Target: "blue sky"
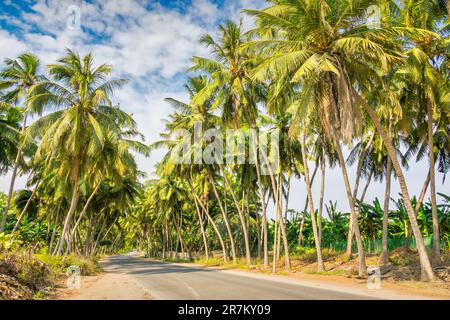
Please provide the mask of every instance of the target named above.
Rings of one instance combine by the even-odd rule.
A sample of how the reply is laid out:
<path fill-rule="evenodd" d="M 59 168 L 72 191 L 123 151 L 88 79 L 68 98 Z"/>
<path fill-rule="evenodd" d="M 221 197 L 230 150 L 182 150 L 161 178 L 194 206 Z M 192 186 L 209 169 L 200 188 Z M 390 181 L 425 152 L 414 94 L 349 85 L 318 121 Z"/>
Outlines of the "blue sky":
<path fill-rule="evenodd" d="M 78 1 L 44 0 L 31 1 L 3 0 L 0 4 L 0 61 L 7 57 L 14 57 L 25 51 L 31 51 L 40 57 L 44 64 L 52 63 L 64 53 L 65 48 L 70 48 L 82 54 L 93 52 L 96 63 L 108 63 L 114 66 L 114 77 L 124 77 L 131 80 L 125 88 L 117 92 L 115 99 L 125 109 L 133 114 L 148 143 L 156 140 L 163 127 L 162 120 L 172 111 L 163 99 L 168 96 L 185 101 L 187 96 L 183 88 L 192 55 L 207 55 L 208 51 L 197 42 L 203 33 L 214 33 L 218 24 L 228 17 L 238 21 L 242 8 L 260 8 L 266 5 L 265 0 L 202 0 L 180 1 L 101 0 Z M 347 209 L 346 198 L 340 171 L 335 169 L 328 174 L 326 199 L 338 200 L 340 209 Z M 418 164 L 412 164 L 406 175 L 412 194 L 418 193 L 426 174 L 426 161 Z M 303 182 L 295 181 L 292 190 L 291 207 L 295 209 L 303 208 L 304 194 Z M 156 162 L 161 158 L 163 151 L 152 153 L 150 159 L 139 158 L 138 163 L 141 169 L 150 175 Z M 383 196 L 383 185 L 373 182 L 369 188 L 367 200 Z M 7 191 L 9 175 L 0 177 L 0 191 Z M 250 28 L 254 22 L 248 17 L 243 16 L 244 27 Z M 438 190 L 450 189 L 448 181 L 445 186 L 439 183 Z M 18 180 L 18 188 L 23 187 L 26 176 Z M 397 183 L 394 183 L 393 194 L 398 193 Z M 318 192 L 319 183 L 316 183 L 315 188 Z M 77 19 L 72 15 L 75 11 L 77 15 Z M 351 174 L 352 181 L 355 175 Z"/>

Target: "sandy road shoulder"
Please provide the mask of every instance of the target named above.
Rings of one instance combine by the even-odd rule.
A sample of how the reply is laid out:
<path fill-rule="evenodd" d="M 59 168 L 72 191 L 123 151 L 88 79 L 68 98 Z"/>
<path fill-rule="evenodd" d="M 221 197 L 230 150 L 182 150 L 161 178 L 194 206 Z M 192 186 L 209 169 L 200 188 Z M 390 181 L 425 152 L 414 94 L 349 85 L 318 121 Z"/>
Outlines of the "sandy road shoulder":
<path fill-rule="evenodd" d="M 81 279 L 81 287 L 77 289 L 63 288 L 58 289 L 52 299 L 65 300 L 151 300 L 152 298 L 148 291 L 135 281 L 131 276 L 124 274 L 106 272 L 95 276 L 83 276 Z"/>

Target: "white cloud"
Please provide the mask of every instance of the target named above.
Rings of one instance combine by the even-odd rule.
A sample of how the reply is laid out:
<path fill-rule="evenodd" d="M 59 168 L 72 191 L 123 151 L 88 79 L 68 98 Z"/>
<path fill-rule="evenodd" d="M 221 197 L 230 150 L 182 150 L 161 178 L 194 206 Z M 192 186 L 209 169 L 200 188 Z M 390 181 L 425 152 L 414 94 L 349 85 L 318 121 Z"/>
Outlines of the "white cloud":
<path fill-rule="evenodd" d="M 14 57 L 23 52 L 27 50 L 27 46 L 12 35 L 7 32 L 3 30 L 0 30 L 0 59 L 1 63 L 6 58 Z"/>

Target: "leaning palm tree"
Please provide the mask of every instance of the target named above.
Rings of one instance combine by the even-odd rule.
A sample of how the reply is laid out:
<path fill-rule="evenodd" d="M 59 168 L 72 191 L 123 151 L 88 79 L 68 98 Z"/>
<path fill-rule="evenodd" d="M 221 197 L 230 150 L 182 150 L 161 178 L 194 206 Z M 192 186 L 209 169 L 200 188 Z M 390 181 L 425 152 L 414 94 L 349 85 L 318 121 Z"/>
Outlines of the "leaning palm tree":
<path fill-rule="evenodd" d="M 35 84 L 39 82 L 42 78 L 38 71 L 40 62 L 37 57 L 30 53 L 23 53 L 15 59 L 5 59 L 6 67 L 0 73 L 0 88 L 7 91 L 2 97 L 3 105 L 10 103 L 15 105 L 19 103 L 22 115 L 21 135 L 16 154 L 8 194 L 7 200 L 3 215 L 0 224 L 0 233 L 4 230 L 6 219 L 10 206 L 20 160 L 22 156 L 22 151 L 23 145 L 22 136 L 26 128 L 28 114 L 34 112 L 41 112 L 42 110 L 31 107 L 26 101 L 31 95 L 31 90 Z"/>
<path fill-rule="evenodd" d="M 48 65 L 48 69 L 51 79 L 46 79 L 30 87 L 31 94 L 26 103 L 39 110 L 54 108 L 59 110 L 42 117 L 31 125 L 28 129 L 28 136 L 37 138 L 40 142 L 36 155 L 36 162 L 44 157 L 59 164 L 59 176 L 68 181 L 71 187 L 70 204 L 64 223 L 61 235 L 62 240 L 57 250 L 57 254 L 61 253 L 63 242 L 68 240 L 69 229 L 80 198 L 80 185 L 87 172 L 89 161 L 100 154 L 106 140 L 104 128 L 113 128 L 117 126 L 115 121 L 119 118 L 132 125 L 130 117 L 118 108 L 113 106 L 110 98 L 114 90 L 124 84 L 125 80 L 121 79 L 104 81 L 111 72 L 111 66 L 104 64 L 94 67 L 92 55 L 88 54 L 82 58 L 72 50 L 67 50 L 67 55 L 59 59 L 57 64 Z"/>
<path fill-rule="evenodd" d="M 166 98 L 166 101 L 171 104 L 171 106 L 180 111 L 182 115 L 182 122 L 175 124 L 173 129 L 180 129 L 191 130 L 197 123 L 201 123 L 206 129 L 216 126 L 220 121 L 220 119 L 212 113 L 211 106 L 212 102 L 211 98 L 205 101 L 200 105 L 193 102 L 186 103 L 170 98 Z M 205 183 L 210 184 L 213 190 L 213 193 L 217 201 L 224 220 L 231 247 L 232 258 L 234 263 L 237 263 L 237 258 L 234 238 L 232 232 L 230 223 L 227 212 L 225 210 L 217 189 L 215 175 L 215 169 L 213 164 L 207 165 L 201 166 L 205 175 L 206 179 Z M 186 88 L 189 93 L 191 100 L 201 91 L 209 85 L 210 85 L 210 80 L 205 76 L 196 76 L 188 79 L 188 83 L 186 84 Z M 156 142 L 155 146 L 159 146 Z"/>
<path fill-rule="evenodd" d="M 445 40 L 431 34 L 426 37 L 411 37 L 413 47 L 406 52 L 407 56 L 406 63 L 397 73 L 406 78 L 409 84 L 408 89 L 412 106 L 416 112 L 418 121 L 425 125 L 426 131 L 428 154 L 430 178 L 430 193 L 433 221 L 433 262 L 438 265 L 441 261 L 439 227 L 436 193 L 435 162 L 436 162 L 435 141 L 438 131 L 439 117 L 448 104 L 447 97 L 449 90 L 445 77 L 440 71 L 442 62 L 448 54 Z M 441 33 L 445 38 L 446 32 L 442 27 L 442 19 L 447 16 L 447 9 L 443 1 L 434 0 L 430 1 L 407 2 L 402 13 L 407 26 L 421 28 Z M 420 121 L 426 117 L 426 121 Z"/>
<path fill-rule="evenodd" d="M 194 56 L 191 70 L 203 72 L 210 76 L 212 81 L 194 97 L 193 103 L 201 104 L 208 99 L 214 98 L 212 109 L 220 108 L 224 127 L 241 128 L 246 125 L 255 130 L 258 113 L 257 103 L 262 96 L 263 86 L 254 84 L 250 76 L 250 69 L 256 58 L 242 49 L 242 45 L 249 38 L 243 34 L 242 24 L 239 25 L 229 20 L 219 27 L 220 35 L 216 41 L 211 35 L 206 35 L 201 38 L 201 43 L 211 49 L 212 59 Z M 281 229 L 285 254 L 285 268 L 290 269 L 289 254 L 289 248 L 284 221 L 280 220 Z M 261 174 L 257 156 L 255 162 L 258 183 L 260 202 L 264 203 Z M 269 172 L 272 190 L 278 190 L 274 172 Z M 247 264 L 251 263 L 249 239 L 245 239 Z M 281 212 L 278 193 L 274 191 L 276 211 Z M 263 151 L 261 160 L 271 169 L 267 156 Z M 242 221 L 242 227 L 245 231 L 244 216 L 241 209 L 236 206 Z M 259 145 L 259 138 L 256 134 L 256 141 L 252 141 L 253 151 L 257 155 L 255 148 Z M 233 190 L 229 188 L 234 200 Z M 246 238 L 247 231 L 243 232 Z"/>

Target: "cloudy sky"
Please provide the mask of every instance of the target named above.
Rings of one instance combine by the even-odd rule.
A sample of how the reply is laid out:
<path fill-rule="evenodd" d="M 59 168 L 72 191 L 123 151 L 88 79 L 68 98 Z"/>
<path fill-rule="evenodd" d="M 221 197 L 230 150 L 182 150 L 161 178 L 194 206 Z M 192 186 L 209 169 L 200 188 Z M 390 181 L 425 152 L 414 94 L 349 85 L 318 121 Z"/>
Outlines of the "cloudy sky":
<path fill-rule="evenodd" d="M 61 56 L 66 48 L 70 48 L 82 54 L 92 51 L 96 63 L 108 63 L 114 66 L 114 77 L 124 77 L 130 80 L 126 87 L 119 91 L 114 98 L 123 109 L 133 113 L 140 130 L 146 136 L 146 142 L 150 143 L 156 140 L 163 127 L 162 120 L 172 111 L 163 99 L 168 96 L 185 101 L 187 95 L 182 88 L 187 75 L 186 71 L 193 55 L 208 55 L 207 51 L 199 44 L 198 39 L 204 33 L 214 34 L 218 24 L 229 18 L 237 21 L 241 16 L 245 27 L 250 28 L 253 23 L 251 19 L 242 15 L 241 10 L 245 8 L 260 8 L 266 5 L 264 0 L 172 0 L 150 1 L 130 0 L 82 1 L 42 0 L 35 1 L 3 0 L 0 4 L 0 61 L 7 57 L 14 57 L 25 51 L 30 51 L 38 55 L 44 64 L 51 63 Z M 340 171 L 335 169 L 328 174 L 327 179 L 326 199 L 338 200 L 340 209 L 348 209 Z M 426 161 L 411 166 L 406 176 L 412 194 L 418 194 L 426 174 Z M 305 194 L 302 182 L 294 181 L 290 207 L 296 209 L 303 208 Z M 162 151 L 151 154 L 150 158 L 138 158 L 140 169 L 151 175 L 154 165 L 162 155 Z M 375 182 L 370 185 L 367 200 L 383 196 L 383 186 Z M 9 184 L 9 174 L 0 178 L 0 191 L 6 192 Z M 438 191 L 448 191 L 450 185 L 447 181 L 445 185 L 439 184 Z M 17 182 L 17 188 L 23 187 L 25 176 Z M 399 193 L 399 189 L 394 182 L 393 194 Z M 315 186 L 318 195 L 319 182 Z"/>

